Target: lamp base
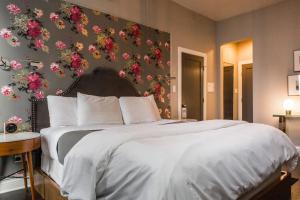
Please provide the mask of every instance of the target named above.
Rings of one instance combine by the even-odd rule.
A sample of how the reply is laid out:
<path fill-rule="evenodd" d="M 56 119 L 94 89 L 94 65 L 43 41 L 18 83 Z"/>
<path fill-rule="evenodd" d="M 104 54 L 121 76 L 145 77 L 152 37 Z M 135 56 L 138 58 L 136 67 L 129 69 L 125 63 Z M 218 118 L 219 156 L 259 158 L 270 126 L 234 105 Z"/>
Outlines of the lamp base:
<path fill-rule="evenodd" d="M 292 115 L 292 111 L 290 110 L 286 110 L 286 114 L 287 116 L 291 116 Z"/>

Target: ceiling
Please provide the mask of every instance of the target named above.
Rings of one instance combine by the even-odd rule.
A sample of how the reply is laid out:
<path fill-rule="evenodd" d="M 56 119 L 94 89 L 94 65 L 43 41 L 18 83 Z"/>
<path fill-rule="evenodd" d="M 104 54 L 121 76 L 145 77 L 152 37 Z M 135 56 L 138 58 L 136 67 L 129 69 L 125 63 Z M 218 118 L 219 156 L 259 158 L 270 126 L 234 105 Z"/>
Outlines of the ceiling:
<path fill-rule="evenodd" d="M 181 5 L 198 13 L 216 21 L 219 21 L 235 16 L 245 13 L 272 5 L 280 2 L 285 0 L 174 0 L 172 1 L 176 2 Z"/>

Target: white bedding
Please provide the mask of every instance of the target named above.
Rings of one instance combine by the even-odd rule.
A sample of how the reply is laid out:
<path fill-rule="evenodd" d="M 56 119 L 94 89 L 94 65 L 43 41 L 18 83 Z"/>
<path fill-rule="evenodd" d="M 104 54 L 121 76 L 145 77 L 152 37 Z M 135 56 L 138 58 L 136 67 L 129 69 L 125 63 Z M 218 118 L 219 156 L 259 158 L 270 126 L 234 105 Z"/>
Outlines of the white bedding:
<path fill-rule="evenodd" d="M 118 127 L 125 127 L 125 125 L 121 125 L 115 124 L 101 124 L 97 125 L 92 125 L 72 126 L 68 126 L 52 127 L 46 128 L 41 130 L 41 137 L 42 135 L 41 145 L 42 151 L 44 155 L 50 157 L 51 159 L 58 160 L 57 149 L 57 144 L 60 137 L 64 134 L 71 131 L 82 130 L 91 130 L 108 129 Z M 168 123 L 176 121 L 177 120 L 160 120 L 160 121 L 148 123 L 151 124 L 161 124 Z M 127 126 L 132 126 L 130 125 L 126 125 Z"/>
<path fill-rule="evenodd" d="M 110 128 L 106 130 L 89 134 L 77 143 L 66 156 L 64 162 L 64 169 L 61 187 L 62 193 L 72 200 L 117 200 L 179 200 L 208 199 L 217 200 L 236 199 L 243 194 L 259 185 L 279 167 L 285 163 L 289 169 L 293 170 L 297 163 L 298 154 L 296 149 L 287 136 L 279 130 L 269 126 L 260 124 L 253 124 L 237 121 L 228 121 L 216 120 L 210 121 L 163 125 L 151 124 L 143 124 Z"/>

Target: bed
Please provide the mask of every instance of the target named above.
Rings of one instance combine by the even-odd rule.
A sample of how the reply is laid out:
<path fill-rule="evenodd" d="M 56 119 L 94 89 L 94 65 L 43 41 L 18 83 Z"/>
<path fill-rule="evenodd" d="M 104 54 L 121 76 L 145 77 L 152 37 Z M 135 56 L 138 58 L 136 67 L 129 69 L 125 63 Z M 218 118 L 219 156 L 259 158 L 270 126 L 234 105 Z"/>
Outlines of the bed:
<path fill-rule="evenodd" d="M 285 191 L 280 193 L 286 198 L 290 195 L 289 172 L 282 172 L 283 165 L 289 171 L 293 170 L 297 164 L 298 153 L 295 147 L 284 133 L 275 128 L 261 124 L 254 124 L 238 121 L 215 120 L 199 122 L 184 122 L 176 120 L 163 120 L 151 123 L 127 125 L 104 125 L 72 127 L 49 128 L 49 116 L 46 100 L 35 100 L 32 104 L 32 125 L 34 130 L 42 133 L 42 146 L 41 169 L 35 172 L 37 190 L 46 200 L 63 199 L 102 200 L 112 200 L 116 199 L 125 200 L 139 199 L 143 200 L 198 199 L 259 199 L 278 191 L 278 186 Z M 99 96 L 140 96 L 128 80 L 119 78 L 115 71 L 108 69 L 99 68 L 91 74 L 82 76 L 62 95 L 72 97 L 76 96 L 77 92 L 81 92 Z M 66 151 L 64 148 L 66 143 L 61 141 L 68 132 L 79 135 L 85 134 L 87 130 L 89 132 Z M 61 144 L 63 153 L 59 153 L 60 145 Z"/>

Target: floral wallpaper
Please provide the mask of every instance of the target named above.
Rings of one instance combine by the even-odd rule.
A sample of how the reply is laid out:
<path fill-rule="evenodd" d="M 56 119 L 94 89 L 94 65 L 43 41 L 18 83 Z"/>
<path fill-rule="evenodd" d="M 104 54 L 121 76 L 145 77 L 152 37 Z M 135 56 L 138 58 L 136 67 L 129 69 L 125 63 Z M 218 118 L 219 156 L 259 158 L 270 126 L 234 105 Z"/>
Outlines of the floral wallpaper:
<path fill-rule="evenodd" d="M 1 92 L 0 99 L 0 122 L 8 121 L 20 124 L 21 129 L 30 129 L 30 100 L 35 99 L 41 99 L 50 94 L 60 94 L 77 78 L 86 73 L 90 73 L 97 67 L 109 67 L 115 69 L 121 78 L 128 78 L 143 96 L 154 95 L 163 118 L 170 118 L 170 89 L 169 84 L 170 62 L 170 37 L 169 33 L 164 32 L 100 12 L 82 7 L 58 0 L 47 1 L 43 0 L 0 0 L 0 88 Z"/>

